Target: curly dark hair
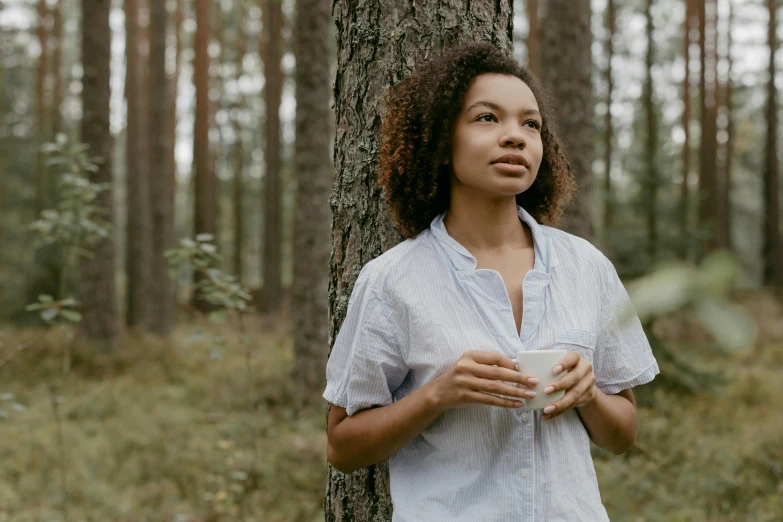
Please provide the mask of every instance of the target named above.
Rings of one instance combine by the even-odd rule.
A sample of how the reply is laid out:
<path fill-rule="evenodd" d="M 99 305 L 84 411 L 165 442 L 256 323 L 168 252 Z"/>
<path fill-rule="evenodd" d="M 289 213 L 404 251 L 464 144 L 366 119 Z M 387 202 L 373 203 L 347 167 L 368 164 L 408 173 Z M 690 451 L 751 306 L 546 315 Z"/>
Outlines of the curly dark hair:
<path fill-rule="evenodd" d="M 541 136 L 543 147 L 543 157 L 536 179 L 529 189 L 516 196 L 517 203 L 524 208 L 540 223 L 556 226 L 564 205 L 574 196 L 576 186 L 562 143 L 555 130 L 548 107 L 550 101 L 537 78 L 512 58 L 489 43 L 477 43 L 450 49 L 443 55 L 424 64 L 413 74 L 391 88 L 387 97 L 387 112 L 383 125 L 379 165 L 378 184 L 384 188 L 386 200 L 393 222 L 405 238 L 413 237 L 428 228 L 433 218 L 449 209 L 451 164 L 444 164 L 450 157 L 452 134 L 467 92 L 477 76 L 488 72 L 515 76 L 527 84 L 536 98 L 542 118 Z"/>

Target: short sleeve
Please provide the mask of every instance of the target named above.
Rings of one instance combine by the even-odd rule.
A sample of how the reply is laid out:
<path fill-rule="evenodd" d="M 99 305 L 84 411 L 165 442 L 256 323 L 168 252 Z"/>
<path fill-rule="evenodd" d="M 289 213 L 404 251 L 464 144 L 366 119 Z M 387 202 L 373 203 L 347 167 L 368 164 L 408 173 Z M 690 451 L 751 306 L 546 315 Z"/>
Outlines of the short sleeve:
<path fill-rule="evenodd" d="M 397 338 L 395 326 L 389 321 L 389 313 L 373 278 L 368 276 L 367 271 L 363 270 L 356 282 L 350 298 L 346 317 L 340 329 L 328 360 L 326 371 L 327 386 L 323 396 L 329 402 L 346 409 L 348 416 L 372 406 L 385 406 L 393 403 L 393 394 L 409 372 Z"/>
<path fill-rule="evenodd" d="M 621 318 L 620 314 L 627 309 L 632 310 L 629 296 L 614 267 L 608 259 L 604 258 L 605 265 L 603 286 L 601 323 L 598 335 L 594 360 L 594 370 L 596 377 L 596 386 L 605 394 L 616 394 L 624 390 L 650 382 L 660 372 L 651 348 L 638 316 L 634 312 L 626 319 Z"/>

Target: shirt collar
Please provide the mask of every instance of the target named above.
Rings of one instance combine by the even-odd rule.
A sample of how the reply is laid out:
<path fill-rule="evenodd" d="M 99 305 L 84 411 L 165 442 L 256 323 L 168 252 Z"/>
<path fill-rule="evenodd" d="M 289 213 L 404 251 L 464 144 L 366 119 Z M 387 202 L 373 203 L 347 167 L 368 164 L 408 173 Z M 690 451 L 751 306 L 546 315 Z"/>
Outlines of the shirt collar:
<path fill-rule="evenodd" d="M 447 212 L 444 212 L 433 219 L 430 226 L 432 233 L 436 239 L 445 249 L 452 263 L 457 270 L 475 270 L 477 262 L 467 249 L 449 235 L 443 222 Z M 533 238 L 535 257 L 534 271 L 547 272 L 557 264 L 556 254 L 550 250 L 546 230 L 521 206 L 517 205 L 518 217 L 530 227 Z"/>

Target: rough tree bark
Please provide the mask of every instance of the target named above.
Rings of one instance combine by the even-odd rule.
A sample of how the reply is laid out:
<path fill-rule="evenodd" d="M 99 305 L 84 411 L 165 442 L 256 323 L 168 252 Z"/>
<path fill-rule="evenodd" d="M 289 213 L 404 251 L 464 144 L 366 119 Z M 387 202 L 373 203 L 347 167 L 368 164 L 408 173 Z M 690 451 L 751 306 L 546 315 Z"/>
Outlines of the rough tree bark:
<path fill-rule="evenodd" d="M 97 171 L 89 174 L 92 182 L 108 185 L 107 189 L 101 192 L 96 203 L 105 210 L 104 219 L 113 223 L 111 180 L 112 182 L 112 138 L 109 125 L 111 32 L 109 24 L 110 0 L 82 0 L 82 35 L 81 50 L 83 73 L 81 141 L 89 147 L 89 154 L 103 158 Z M 97 241 L 92 247 L 93 257 L 80 259 L 80 298 L 83 314 L 82 326 L 85 336 L 107 348 L 113 348 L 116 344 L 118 333 L 118 312 L 115 281 L 115 247 L 112 238 Z"/>
<path fill-rule="evenodd" d="M 567 150 L 570 164 L 579 188 L 579 193 L 572 204 L 565 209 L 562 229 L 589 240 L 593 233 L 591 210 L 593 206 L 592 193 L 593 180 L 592 165 L 594 157 L 593 99 L 590 19 L 591 9 L 589 0 L 551 0 L 547 2 L 541 26 L 541 77 L 544 87 L 553 98 L 555 111 L 554 119 Z"/>
<path fill-rule="evenodd" d="M 376 185 L 375 161 L 380 147 L 379 134 L 385 109 L 382 101 L 390 86 L 411 73 L 417 64 L 441 53 L 444 48 L 473 41 L 491 41 L 511 55 L 513 38 L 513 10 L 510 2 L 498 2 L 491 0 L 437 0 L 425 3 L 396 0 L 368 0 L 358 3 L 351 0 L 336 0 L 333 9 L 338 35 L 338 60 L 334 94 L 336 115 L 335 164 L 336 179 L 331 198 L 333 247 L 330 262 L 329 301 L 331 345 L 345 316 L 349 297 L 358 274 L 363 265 L 400 241 L 401 237 L 390 222 L 380 190 Z M 390 521 L 392 512 L 389 490 L 388 463 L 384 462 L 346 475 L 329 467 L 329 483 L 324 504 L 326 521 Z"/>
<path fill-rule="evenodd" d="M 333 170 L 329 150 L 329 128 L 332 123 L 330 108 L 330 61 L 311 50 L 331 48 L 331 20 L 329 4 L 320 0 L 298 0 L 293 34 L 296 63 L 296 138 L 294 160 L 294 173 L 297 183 L 294 230 L 294 256 L 292 299 L 292 309 L 294 325 L 294 346 L 296 357 L 294 372 L 296 382 L 300 384 L 304 397 L 317 397 L 323 389 L 328 337 L 328 266 L 331 246 L 329 224 L 330 211 L 328 201 L 333 178 Z"/>
<path fill-rule="evenodd" d="M 125 95 L 127 103 L 126 148 L 126 169 L 127 229 L 126 272 L 127 276 L 126 293 L 126 324 L 130 327 L 141 325 L 147 325 L 150 299 L 148 294 L 152 289 L 149 278 L 151 257 L 151 225 L 149 179 L 147 166 L 143 164 L 140 146 L 147 137 L 142 116 L 140 97 L 146 86 L 142 84 L 143 77 L 140 71 L 142 66 L 139 53 L 138 22 L 139 8 L 137 0 L 125 0 L 126 63 Z"/>
<path fill-rule="evenodd" d="M 169 158 L 173 151 L 170 141 L 169 118 L 169 85 L 165 68 L 167 18 L 166 3 L 153 0 L 150 4 L 149 49 L 149 132 L 149 171 L 152 224 L 152 245 L 151 278 L 152 291 L 148 300 L 150 311 L 149 330 L 162 336 L 168 336 L 172 329 L 174 317 L 174 302 L 172 282 L 168 273 L 168 263 L 164 256 L 164 252 L 173 246 L 174 234 L 173 209 L 174 191 L 173 176 L 168 170 L 171 163 Z"/>

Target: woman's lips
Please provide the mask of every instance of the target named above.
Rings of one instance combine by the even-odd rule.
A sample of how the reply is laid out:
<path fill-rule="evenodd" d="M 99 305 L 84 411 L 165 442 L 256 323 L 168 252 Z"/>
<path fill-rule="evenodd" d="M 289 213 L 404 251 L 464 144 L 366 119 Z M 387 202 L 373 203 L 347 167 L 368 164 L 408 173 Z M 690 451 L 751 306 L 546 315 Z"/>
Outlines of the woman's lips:
<path fill-rule="evenodd" d="M 526 172 L 529 170 L 524 165 L 518 164 L 504 163 L 501 162 L 492 164 L 496 169 L 506 173 L 517 174 L 521 174 Z"/>

